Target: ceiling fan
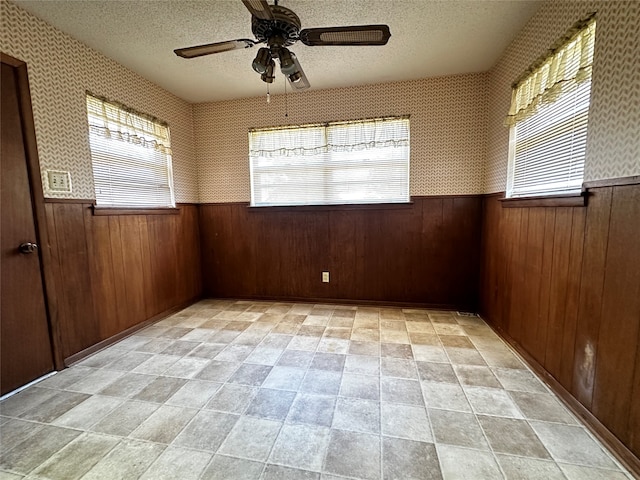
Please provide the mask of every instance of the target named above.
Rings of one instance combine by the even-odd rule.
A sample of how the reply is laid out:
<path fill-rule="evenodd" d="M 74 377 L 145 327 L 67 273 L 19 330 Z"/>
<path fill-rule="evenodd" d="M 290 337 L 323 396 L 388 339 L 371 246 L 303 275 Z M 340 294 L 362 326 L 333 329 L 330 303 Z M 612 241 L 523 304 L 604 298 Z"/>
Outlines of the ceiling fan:
<path fill-rule="evenodd" d="M 201 45 L 173 50 L 175 54 L 186 59 L 244 48 L 249 48 L 266 42 L 266 47 L 260 48 L 251 66 L 259 74 L 264 82 L 270 83 L 274 82 L 275 59 L 278 59 L 282 73 L 286 76 L 293 87 L 298 90 L 309 88 L 310 84 L 294 53 L 285 48 L 299 41 L 308 46 L 347 46 L 386 45 L 391 35 L 388 25 L 364 25 L 302 29 L 299 17 L 292 10 L 278 5 L 278 0 L 273 5 L 269 5 L 266 0 L 241 0 L 252 15 L 252 31 L 257 40 L 240 39 Z"/>

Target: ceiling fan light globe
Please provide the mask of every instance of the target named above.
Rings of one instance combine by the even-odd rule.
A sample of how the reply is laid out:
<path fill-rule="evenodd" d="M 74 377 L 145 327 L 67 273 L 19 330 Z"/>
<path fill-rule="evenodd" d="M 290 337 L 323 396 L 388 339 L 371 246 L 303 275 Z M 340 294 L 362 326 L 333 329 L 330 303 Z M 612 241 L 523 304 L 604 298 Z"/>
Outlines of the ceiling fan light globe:
<path fill-rule="evenodd" d="M 281 69 L 282 73 L 288 76 L 297 73 L 297 68 L 295 64 L 296 63 L 287 64 L 283 64 L 281 61 Z"/>
<path fill-rule="evenodd" d="M 297 70 L 294 59 L 288 49 L 284 48 L 280 48 L 278 52 L 278 56 L 282 73 L 288 76 L 296 72 Z"/>
<path fill-rule="evenodd" d="M 295 71 L 295 72 L 289 75 L 289 77 L 290 81 L 295 83 L 300 81 L 302 77 L 302 76 L 299 71 Z"/>
<path fill-rule="evenodd" d="M 261 76 L 262 81 L 266 83 L 273 83 L 275 76 L 274 77 L 275 62 L 271 59 L 265 71 Z"/>
<path fill-rule="evenodd" d="M 252 63 L 252 67 L 257 73 L 261 74 L 265 73 L 271 61 L 271 54 L 269 48 L 260 48 L 255 58 Z"/>

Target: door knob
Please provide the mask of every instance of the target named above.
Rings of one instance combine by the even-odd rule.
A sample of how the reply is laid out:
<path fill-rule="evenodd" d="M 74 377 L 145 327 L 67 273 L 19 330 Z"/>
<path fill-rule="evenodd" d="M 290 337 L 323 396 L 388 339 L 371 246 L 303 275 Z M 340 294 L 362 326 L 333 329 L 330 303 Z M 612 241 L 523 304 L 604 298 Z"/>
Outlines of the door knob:
<path fill-rule="evenodd" d="M 37 251 L 38 247 L 38 245 L 34 243 L 28 242 L 26 242 L 21 244 L 18 248 L 21 253 L 26 254 L 33 253 Z"/>

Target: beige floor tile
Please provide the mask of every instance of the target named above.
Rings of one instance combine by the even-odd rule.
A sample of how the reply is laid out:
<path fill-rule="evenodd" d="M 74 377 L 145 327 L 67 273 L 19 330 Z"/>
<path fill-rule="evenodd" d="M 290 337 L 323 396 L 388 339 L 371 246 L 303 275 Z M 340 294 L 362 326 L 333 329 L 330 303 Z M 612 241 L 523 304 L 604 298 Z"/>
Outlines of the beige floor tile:
<path fill-rule="evenodd" d="M 393 404 L 381 402 L 381 432 L 383 435 L 403 438 L 423 442 L 433 442 L 430 423 L 425 408 L 416 406 L 407 405 Z"/>
<path fill-rule="evenodd" d="M 377 480 L 381 478 L 380 470 L 381 462 L 381 438 L 376 435 L 343 431 L 333 429 L 331 433 L 324 468 L 327 473 L 368 480 Z"/>
<path fill-rule="evenodd" d="M 575 419 L 564 406 L 561 405 L 551 394 L 545 393 L 515 392 L 510 392 L 509 394 L 525 417 L 529 419 L 560 423 L 573 424 L 577 423 Z"/>
<path fill-rule="evenodd" d="M 86 400 L 90 398 L 90 395 L 76 392 L 59 391 L 53 396 L 49 398 L 44 402 L 33 407 L 21 414 L 19 418 L 45 423 L 50 423 Z"/>
<path fill-rule="evenodd" d="M 105 456 L 83 476 L 83 480 L 127 480 L 139 477 L 155 460 L 162 452 L 165 447 L 161 445 L 129 439 L 125 439 L 114 448 Z"/>
<path fill-rule="evenodd" d="M 426 443 L 410 440 L 395 438 L 383 437 L 382 454 L 382 462 L 383 478 L 388 479 L 409 479 L 432 480 L 441 480 L 440 468 L 435 446 L 430 443 Z"/>
<path fill-rule="evenodd" d="M 616 469 L 616 465 L 610 457 L 593 439 L 585 430 L 583 427 L 541 422 L 530 422 L 537 435 L 556 461 L 566 463 L 606 469 Z"/>
<path fill-rule="evenodd" d="M 516 419 L 491 416 L 483 416 L 479 415 L 478 420 L 483 429 L 491 447 L 495 453 L 501 453 L 550 460 L 551 456 L 529 425 L 525 420 Z"/>
<path fill-rule="evenodd" d="M 203 474 L 200 480 L 255 480 L 259 478 L 264 468 L 264 464 L 260 462 L 220 455 L 215 455 Z"/>
<path fill-rule="evenodd" d="M 332 428 L 367 433 L 380 434 L 380 406 L 379 402 L 355 398 L 342 398 L 338 397 L 333 418 Z"/>
<path fill-rule="evenodd" d="M 526 458 L 500 454 L 496 455 L 499 464 L 504 472 L 507 479 L 525 478 L 528 480 L 567 480 L 556 463 L 552 461 L 533 458 Z M 586 480 L 586 477 L 580 477 L 580 480 Z"/>
<path fill-rule="evenodd" d="M 177 390 L 172 396 L 167 399 L 166 404 L 169 405 L 196 408 L 202 408 L 220 388 L 223 385 L 221 383 L 197 380 L 190 380 Z"/>
<path fill-rule="evenodd" d="M 140 480 L 174 480 L 179 478 L 181 480 L 197 480 L 213 456 L 209 453 L 176 447 L 168 446 L 162 453 L 140 478 Z"/>
<path fill-rule="evenodd" d="M 80 435 L 80 431 L 50 426 L 41 426 L 36 431 L 38 435 L 31 435 L 26 429 L 24 437 L 14 438 L 10 448 L 5 442 L 3 429 L 3 447 L 0 456 L 0 468 L 22 474 L 27 474 L 44 462 L 61 449 Z"/>
<path fill-rule="evenodd" d="M 232 414 L 212 411 L 202 410 L 195 415 L 184 429 L 177 436 L 173 441 L 173 445 L 181 447 L 207 451 L 215 453 L 226 437 L 238 420 L 239 416 Z"/>
<path fill-rule="evenodd" d="M 159 408 L 159 404 L 135 401 L 126 401 L 112 411 L 101 420 L 89 428 L 93 431 L 112 435 L 127 436 L 145 421 Z"/>
<path fill-rule="evenodd" d="M 57 426 L 86 430 L 99 421 L 124 402 L 124 399 L 95 395 L 88 398 L 56 419 L 52 423 Z"/>
<path fill-rule="evenodd" d="M 180 407 L 167 406 L 165 405 L 160 407 L 137 428 L 130 434 L 131 437 L 165 444 L 171 443 L 193 417 L 197 410 Z"/>
<path fill-rule="evenodd" d="M 259 418 L 243 416 L 239 418 L 216 453 L 237 457 L 264 462 L 268 457 L 282 426 L 281 422 Z"/>
<path fill-rule="evenodd" d="M 480 479 L 495 480 L 504 478 L 496 461 L 494 456 L 489 452 L 462 448 L 454 446 L 438 444 L 437 451 L 441 466 L 444 480 L 463 479 Z"/>
<path fill-rule="evenodd" d="M 90 433 L 85 433 L 74 440 L 40 466 L 34 472 L 37 476 L 44 477 L 51 480 L 72 480 L 79 479 L 95 465 L 111 450 L 117 445 L 118 439 L 114 437 Z"/>
<path fill-rule="evenodd" d="M 34 386 L 16 394 L 6 399 L 0 403 L 0 415 L 12 417 L 17 417 L 27 411 L 42 404 L 53 397 L 57 395 L 57 391 Z M 89 374 L 93 373 L 93 369 Z"/>
<path fill-rule="evenodd" d="M 423 394 L 427 407 L 432 408 L 470 412 L 472 411 L 462 387 L 456 384 L 441 383 L 422 381 L 421 383 Z"/>
<path fill-rule="evenodd" d="M 489 446 L 482 430 L 476 418 L 473 414 L 448 410 L 428 409 L 429 417 L 433 430 L 435 442 L 439 444 L 445 444 L 484 450 L 488 450 Z"/>
<path fill-rule="evenodd" d="M 474 411 L 478 414 L 492 415 L 499 416 L 517 418 L 524 418 L 513 401 L 504 390 L 494 388 L 474 387 L 464 387 L 465 394 Z"/>
<path fill-rule="evenodd" d="M 3 447 L 0 453 L 0 478 L 71 479 L 80 477 L 113 479 L 336 480 L 420 479 L 441 478 L 556 480 L 629 479 L 620 467 L 501 339 L 478 317 L 461 316 L 446 310 L 210 299 L 198 302 L 0 403 L 0 425 Z"/>

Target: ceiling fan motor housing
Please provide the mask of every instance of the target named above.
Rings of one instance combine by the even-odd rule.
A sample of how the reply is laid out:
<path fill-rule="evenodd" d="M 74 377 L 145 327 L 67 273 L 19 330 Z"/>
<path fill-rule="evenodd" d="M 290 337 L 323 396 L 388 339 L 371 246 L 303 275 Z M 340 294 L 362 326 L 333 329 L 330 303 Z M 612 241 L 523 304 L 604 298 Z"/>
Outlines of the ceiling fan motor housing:
<path fill-rule="evenodd" d="M 288 46 L 298 41 L 301 24 L 299 17 L 294 12 L 287 8 L 275 5 L 269 5 L 273 16 L 273 20 L 268 20 L 262 19 L 252 16 L 252 31 L 259 42 L 268 42 L 270 38 L 279 37 L 282 39 L 282 44 L 278 46 Z"/>

